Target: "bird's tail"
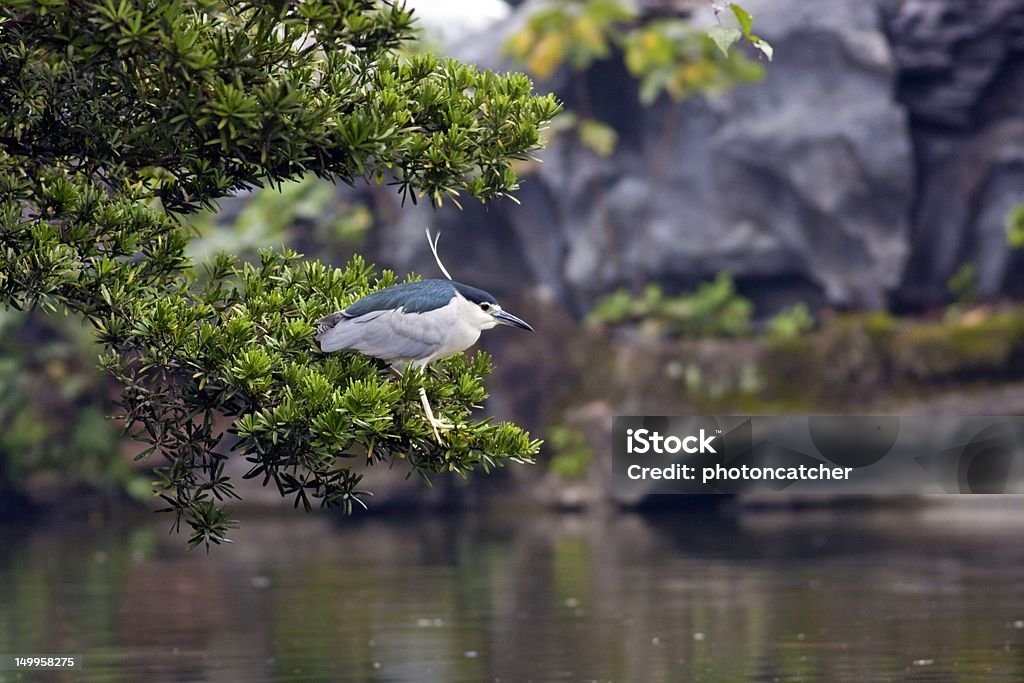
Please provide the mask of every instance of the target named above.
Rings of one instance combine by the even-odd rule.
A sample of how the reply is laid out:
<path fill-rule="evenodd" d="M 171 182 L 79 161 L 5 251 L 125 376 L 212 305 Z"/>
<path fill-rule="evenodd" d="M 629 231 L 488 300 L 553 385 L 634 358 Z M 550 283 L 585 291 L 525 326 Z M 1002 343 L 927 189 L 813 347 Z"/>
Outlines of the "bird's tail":
<path fill-rule="evenodd" d="M 317 322 L 316 333 L 315 337 L 317 341 L 321 341 L 324 334 L 334 328 L 339 321 L 345 317 L 343 311 L 339 311 L 326 316 Z"/>

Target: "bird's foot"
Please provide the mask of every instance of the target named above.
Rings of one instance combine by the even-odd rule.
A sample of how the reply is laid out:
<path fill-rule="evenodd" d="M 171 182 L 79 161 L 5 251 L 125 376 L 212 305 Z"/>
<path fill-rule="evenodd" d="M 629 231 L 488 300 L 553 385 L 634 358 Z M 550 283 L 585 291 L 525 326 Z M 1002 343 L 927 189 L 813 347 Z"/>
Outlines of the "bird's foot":
<path fill-rule="evenodd" d="M 439 431 L 448 431 L 454 429 L 455 425 L 453 423 L 427 415 L 427 420 L 432 429 L 438 444 L 443 444 L 443 440 Z"/>
<path fill-rule="evenodd" d="M 425 389 L 421 387 L 419 393 L 426 419 L 433 431 L 435 438 L 439 444 L 443 443 L 440 433 L 440 431 L 447 431 L 454 428 L 454 424 L 444 420 L 436 418 L 428 401 Z"/>

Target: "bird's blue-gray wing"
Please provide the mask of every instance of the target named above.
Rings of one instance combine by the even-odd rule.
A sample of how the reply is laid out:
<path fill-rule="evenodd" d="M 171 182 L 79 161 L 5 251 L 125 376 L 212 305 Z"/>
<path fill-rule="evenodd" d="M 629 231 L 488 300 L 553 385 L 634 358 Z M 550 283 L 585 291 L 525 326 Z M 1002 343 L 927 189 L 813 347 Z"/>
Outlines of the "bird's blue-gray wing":
<path fill-rule="evenodd" d="M 407 359 L 412 360 L 426 358 L 438 350 L 444 344 L 453 321 L 448 321 L 445 311 L 437 310 L 426 313 L 406 313 L 400 310 L 380 310 L 349 318 L 342 312 L 324 319 L 317 337 L 322 351 L 326 352 L 350 349 L 385 360 Z"/>

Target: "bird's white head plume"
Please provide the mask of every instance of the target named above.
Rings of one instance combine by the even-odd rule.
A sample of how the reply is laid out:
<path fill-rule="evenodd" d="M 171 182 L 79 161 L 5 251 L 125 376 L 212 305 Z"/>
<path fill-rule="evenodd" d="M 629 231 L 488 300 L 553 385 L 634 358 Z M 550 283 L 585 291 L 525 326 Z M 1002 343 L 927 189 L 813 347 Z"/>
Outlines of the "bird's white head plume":
<path fill-rule="evenodd" d="M 447 279 L 451 281 L 453 279 L 441 261 L 436 247 L 440 237 L 440 231 L 436 236 L 432 237 L 429 227 L 426 227 L 425 230 L 427 239 L 433 255 L 438 266 Z"/>

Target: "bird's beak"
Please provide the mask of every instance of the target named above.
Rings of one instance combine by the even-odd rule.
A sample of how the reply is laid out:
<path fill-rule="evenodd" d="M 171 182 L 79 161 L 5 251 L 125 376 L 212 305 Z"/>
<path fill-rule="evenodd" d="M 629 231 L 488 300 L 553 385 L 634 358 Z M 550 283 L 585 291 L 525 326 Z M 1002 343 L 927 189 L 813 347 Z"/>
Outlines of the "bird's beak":
<path fill-rule="evenodd" d="M 535 331 L 528 323 L 513 315 L 502 310 L 491 313 L 496 321 L 502 324 L 516 327 L 530 331 Z"/>

